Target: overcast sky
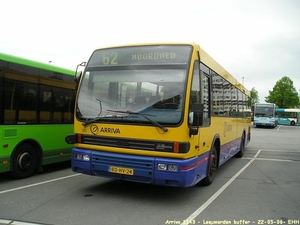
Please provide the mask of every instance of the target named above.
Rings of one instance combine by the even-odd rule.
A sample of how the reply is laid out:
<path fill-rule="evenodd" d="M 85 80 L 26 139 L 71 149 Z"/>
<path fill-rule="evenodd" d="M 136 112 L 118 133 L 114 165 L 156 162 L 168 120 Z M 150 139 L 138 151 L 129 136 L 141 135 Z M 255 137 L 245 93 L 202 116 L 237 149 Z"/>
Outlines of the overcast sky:
<path fill-rule="evenodd" d="M 93 50 L 100 47 L 123 44 L 150 42 L 196 42 L 208 53 L 214 58 L 230 73 L 234 76 L 250 90 L 254 87 L 258 91 L 260 102 L 264 102 L 265 98 L 273 88 L 277 81 L 286 76 L 290 77 L 297 91 L 300 92 L 300 0 L 150 0 L 146 1 L 140 0 L 86 0 L 82 1 L 76 0 L 10 0 L 1 2 L 1 8 L 0 19 L 1 23 L 0 44 L 0 52 L 11 54 L 47 63 L 52 60 L 52 64 L 75 70 L 76 66 L 83 61 L 87 61 Z"/>

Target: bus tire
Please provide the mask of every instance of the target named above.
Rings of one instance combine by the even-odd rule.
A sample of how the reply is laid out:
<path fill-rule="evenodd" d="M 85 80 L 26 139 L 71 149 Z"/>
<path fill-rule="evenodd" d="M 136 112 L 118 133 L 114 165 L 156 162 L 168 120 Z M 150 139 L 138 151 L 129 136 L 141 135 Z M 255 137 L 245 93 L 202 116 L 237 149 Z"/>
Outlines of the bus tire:
<path fill-rule="evenodd" d="M 218 163 L 218 155 L 216 146 L 214 145 L 211 151 L 211 152 L 208 165 L 207 173 L 206 177 L 202 180 L 202 184 L 206 186 L 210 185 L 213 181 L 215 177 L 216 171 L 217 173 Z"/>
<path fill-rule="evenodd" d="M 243 157 L 245 148 L 245 137 L 244 132 L 241 139 L 240 147 L 240 151 L 236 154 L 236 157 L 241 158 Z"/>
<path fill-rule="evenodd" d="M 291 121 L 291 126 L 295 126 L 295 121 Z"/>
<path fill-rule="evenodd" d="M 37 153 L 32 145 L 25 143 L 26 144 L 21 144 L 15 151 L 13 154 L 12 159 L 12 167 L 11 172 L 14 177 L 19 179 L 28 177 L 32 175 L 35 171 L 37 167 L 38 161 L 37 163 L 38 159 Z"/>

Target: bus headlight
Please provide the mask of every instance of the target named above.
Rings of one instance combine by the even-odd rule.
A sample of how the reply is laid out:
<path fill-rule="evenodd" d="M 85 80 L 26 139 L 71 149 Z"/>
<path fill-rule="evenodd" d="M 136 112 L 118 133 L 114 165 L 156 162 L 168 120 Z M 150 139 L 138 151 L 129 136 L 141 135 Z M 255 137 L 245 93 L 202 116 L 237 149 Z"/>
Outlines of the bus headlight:
<path fill-rule="evenodd" d="M 168 171 L 177 171 L 177 165 L 168 165 Z"/>
<path fill-rule="evenodd" d="M 175 164 L 170 164 L 158 163 L 157 165 L 157 169 L 159 170 L 168 171 L 177 172 L 178 170 L 178 166 Z"/>
<path fill-rule="evenodd" d="M 159 163 L 157 166 L 158 170 L 167 170 L 167 165 L 165 164 Z"/>
<path fill-rule="evenodd" d="M 80 160 L 86 161 L 90 161 L 90 156 L 87 154 L 83 154 L 77 153 L 75 157 L 75 159 Z"/>

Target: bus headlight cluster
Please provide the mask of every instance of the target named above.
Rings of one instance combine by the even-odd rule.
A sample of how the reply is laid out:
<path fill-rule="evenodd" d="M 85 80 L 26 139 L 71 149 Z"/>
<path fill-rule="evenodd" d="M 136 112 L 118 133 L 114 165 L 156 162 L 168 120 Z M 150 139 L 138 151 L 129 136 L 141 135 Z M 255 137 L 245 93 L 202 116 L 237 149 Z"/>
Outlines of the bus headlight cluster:
<path fill-rule="evenodd" d="M 158 162 L 157 167 L 158 170 L 167 171 L 177 172 L 178 170 L 178 166 L 175 164 L 171 164 L 159 163 Z"/>
<path fill-rule="evenodd" d="M 90 156 L 87 154 L 82 154 L 78 153 L 75 155 L 75 159 L 80 160 L 86 161 L 90 161 Z"/>

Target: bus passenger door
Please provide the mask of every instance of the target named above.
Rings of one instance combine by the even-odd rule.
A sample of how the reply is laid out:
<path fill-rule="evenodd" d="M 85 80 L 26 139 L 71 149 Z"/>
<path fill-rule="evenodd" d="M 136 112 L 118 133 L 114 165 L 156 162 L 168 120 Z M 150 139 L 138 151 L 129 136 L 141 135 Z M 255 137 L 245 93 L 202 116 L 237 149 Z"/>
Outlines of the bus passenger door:
<path fill-rule="evenodd" d="M 210 100 L 211 96 L 210 91 L 211 81 L 209 75 L 200 69 L 199 61 L 195 61 L 194 65 L 194 69 L 192 82 L 190 96 L 190 112 L 194 112 L 195 104 L 203 104 L 203 109 L 202 122 L 200 126 L 197 126 L 197 132 L 192 137 L 195 144 L 199 146 L 197 154 L 200 155 L 210 150 L 211 145 L 210 134 L 210 124 L 211 120 L 210 111 L 211 109 L 210 104 Z M 189 129 L 195 129 L 194 127 Z"/>

